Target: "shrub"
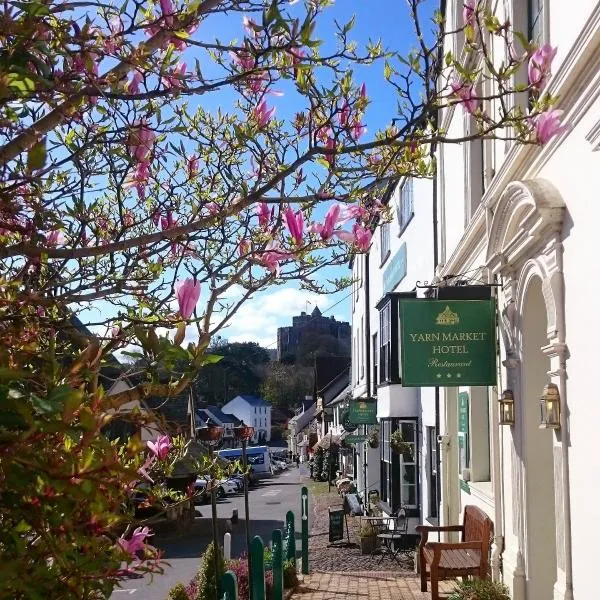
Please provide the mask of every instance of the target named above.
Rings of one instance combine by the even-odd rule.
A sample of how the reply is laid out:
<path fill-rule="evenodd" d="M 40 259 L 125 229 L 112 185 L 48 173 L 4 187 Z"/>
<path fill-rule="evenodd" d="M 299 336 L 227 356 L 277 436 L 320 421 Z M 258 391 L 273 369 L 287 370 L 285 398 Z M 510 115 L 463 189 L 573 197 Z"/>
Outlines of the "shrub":
<path fill-rule="evenodd" d="M 178 583 L 171 589 L 169 593 L 168 600 L 190 600 L 186 588 L 183 583 Z"/>
<path fill-rule="evenodd" d="M 375 537 L 376 535 L 376 531 L 372 525 L 368 523 L 361 525 L 361 526 L 358 531 L 358 534 L 359 538 Z"/>
<path fill-rule="evenodd" d="M 466 581 L 457 582 L 456 587 L 448 600 L 510 600 L 509 590 L 504 584 L 485 579 L 474 579 Z"/>
<path fill-rule="evenodd" d="M 196 596 L 191 600 L 214 600 L 216 596 L 217 588 L 218 583 L 225 572 L 225 563 L 219 547 L 215 548 L 214 544 L 211 542 L 203 555 L 201 565 L 197 577 L 197 589 Z M 214 553 L 218 552 L 218 568 L 217 581 L 215 581 Z"/>
<path fill-rule="evenodd" d="M 236 559 L 227 562 L 227 569 L 233 572 L 236 576 L 238 588 L 238 600 L 249 600 L 249 582 L 248 563 L 246 558 L 241 559 Z M 272 598 L 272 586 L 273 582 L 272 575 L 272 571 L 265 572 L 265 583 L 266 599 L 269 600 Z"/>
<path fill-rule="evenodd" d="M 320 447 L 314 452 L 313 463 L 313 467 L 312 474 L 313 472 L 313 477 L 316 481 L 320 481 L 322 473 L 324 460 L 324 450 Z"/>
<path fill-rule="evenodd" d="M 286 560 L 283 565 L 283 571 L 284 589 L 290 589 L 295 588 L 298 584 L 298 579 L 296 566 L 295 561 L 291 560 Z"/>

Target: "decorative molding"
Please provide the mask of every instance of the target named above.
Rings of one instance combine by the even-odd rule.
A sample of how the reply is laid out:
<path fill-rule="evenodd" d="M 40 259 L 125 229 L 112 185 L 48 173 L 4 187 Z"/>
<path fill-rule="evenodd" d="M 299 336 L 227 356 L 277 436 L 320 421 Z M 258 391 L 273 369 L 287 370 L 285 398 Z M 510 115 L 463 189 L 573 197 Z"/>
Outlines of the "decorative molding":
<path fill-rule="evenodd" d="M 585 136 L 586 141 L 588 141 L 592 147 L 592 151 L 596 151 L 600 150 L 600 119 Z"/>

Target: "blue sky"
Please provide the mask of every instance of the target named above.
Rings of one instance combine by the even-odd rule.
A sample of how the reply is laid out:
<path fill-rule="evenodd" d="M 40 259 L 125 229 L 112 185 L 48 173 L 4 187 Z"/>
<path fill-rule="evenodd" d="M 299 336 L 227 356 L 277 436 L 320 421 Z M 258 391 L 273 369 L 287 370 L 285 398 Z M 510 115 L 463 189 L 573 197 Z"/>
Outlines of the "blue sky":
<path fill-rule="evenodd" d="M 350 320 L 350 310 L 349 289 L 323 297 L 301 289 L 297 284 L 278 286 L 257 295 L 241 308 L 229 327 L 220 334 L 231 341 L 255 341 L 274 348 L 277 327 L 289 324 L 292 316 L 305 309 L 312 310 L 316 304 L 322 311 L 339 319 Z M 337 0 L 334 6 L 326 11 L 319 23 L 314 36 L 325 42 L 320 51 L 324 54 L 333 41 L 333 22 L 346 23 L 355 15 L 355 26 L 349 35 L 362 48 L 369 40 L 376 41 L 381 38 L 384 47 L 406 54 L 415 44 L 416 40 L 406 0 Z M 368 67 L 356 67 L 354 74 L 356 83 L 366 82 L 370 103 L 364 119 L 368 132 L 364 139 L 368 139 L 378 129 L 387 125 L 396 113 L 396 101 L 394 92 L 383 78 L 383 61 Z M 243 32 L 240 15 L 211 17 L 201 24 L 197 35 L 205 41 L 210 41 L 212 37 L 225 41 L 242 38 Z M 293 89 L 288 81 L 277 87 L 286 93 L 281 97 L 269 97 L 268 103 L 277 107 L 277 115 L 283 117 L 291 116 L 301 107 L 295 105 Z M 230 106 L 234 96 L 229 92 L 219 96 L 209 95 L 189 99 L 191 105 L 199 103 L 206 109 L 214 109 L 228 98 Z M 439 4 L 433 0 L 427 0 L 422 7 L 423 22 L 429 30 L 430 26 L 426 21 L 427 11 Z M 346 276 L 350 274 L 348 266 L 327 271 L 327 276 Z M 99 309 L 82 316 L 84 320 L 96 321 L 105 307 L 96 307 Z M 189 49 L 183 57 L 190 67 L 193 63 L 193 50 Z M 300 3 L 290 8 L 291 12 L 302 12 L 302 7 Z M 206 74 L 211 68 L 207 65 L 203 69 Z"/>

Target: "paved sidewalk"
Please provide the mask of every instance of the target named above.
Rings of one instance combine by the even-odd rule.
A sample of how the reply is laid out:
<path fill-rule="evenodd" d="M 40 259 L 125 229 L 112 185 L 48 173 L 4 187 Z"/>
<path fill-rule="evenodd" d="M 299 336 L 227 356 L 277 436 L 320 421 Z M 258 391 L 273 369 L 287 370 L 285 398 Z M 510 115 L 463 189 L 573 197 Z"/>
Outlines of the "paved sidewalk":
<path fill-rule="evenodd" d="M 420 579 L 416 577 L 401 577 L 389 572 L 316 572 L 302 578 L 300 585 L 291 597 L 294 600 L 431 600 L 431 594 L 420 592 Z M 453 589 L 452 582 L 441 582 L 439 592 L 447 594 Z"/>

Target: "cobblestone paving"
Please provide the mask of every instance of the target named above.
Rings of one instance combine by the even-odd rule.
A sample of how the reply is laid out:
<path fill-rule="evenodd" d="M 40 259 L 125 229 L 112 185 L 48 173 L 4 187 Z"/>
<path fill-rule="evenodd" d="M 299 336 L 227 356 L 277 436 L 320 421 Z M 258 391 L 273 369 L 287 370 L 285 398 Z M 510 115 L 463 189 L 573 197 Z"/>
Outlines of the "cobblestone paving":
<path fill-rule="evenodd" d="M 338 543 L 329 547 L 328 532 L 328 506 L 339 506 L 341 501 L 340 496 L 335 492 L 313 496 L 313 518 L 309 541 L 309 550 L 310 564 L 315 566 L 320 571 L 349 572 L 368 571 L 391 572 L 414 575 L 413 560 L 411 555 L 400 555 L 398 561 L 385 557 L 382 561 L 378 554 L 372 555 L 361 555 L 358 534 L 361 519 L 349 516 L 347 520 L 351 547 Z"/>

